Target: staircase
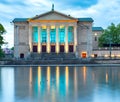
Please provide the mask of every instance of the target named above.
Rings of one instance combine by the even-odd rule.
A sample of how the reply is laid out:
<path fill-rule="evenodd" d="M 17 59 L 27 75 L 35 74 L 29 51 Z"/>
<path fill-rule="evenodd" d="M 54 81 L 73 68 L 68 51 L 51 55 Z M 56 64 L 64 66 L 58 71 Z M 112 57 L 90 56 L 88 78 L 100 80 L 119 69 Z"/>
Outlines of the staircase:
<path fill-rule="evenodd" d="M 30 58 L 30 59 L 37 60 L 71 60 L 76 59 L 75 53 L 39 53 L 41 54 L 35 53 L 31 53 Z"/>

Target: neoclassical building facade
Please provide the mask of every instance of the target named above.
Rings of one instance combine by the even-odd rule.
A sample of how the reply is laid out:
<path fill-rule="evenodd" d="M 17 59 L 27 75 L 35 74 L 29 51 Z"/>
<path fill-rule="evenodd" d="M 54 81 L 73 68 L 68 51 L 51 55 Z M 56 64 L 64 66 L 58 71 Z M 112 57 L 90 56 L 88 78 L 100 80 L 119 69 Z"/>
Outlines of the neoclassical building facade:
<path fill-rule="evenodd" d="M 92 55 L 93 43 L 93 29 L 98 29 L 94 27 L 92 27 L 93 23 L 93 19 L 91 18 L 75 18 L 65 14 L 58 12 L 53 9 L 52 10 L 43 14 L 37 15 L 35 17 L 31 18 L 16 18 L 13 20 L 14 26 L 14 57 L 17 58 L 25 58 L 29 57 L 31 53 L 36 53 L 40 54 L 45 53 L 76 53 L 74 54 L 78 57 L 89 57 Z"/>

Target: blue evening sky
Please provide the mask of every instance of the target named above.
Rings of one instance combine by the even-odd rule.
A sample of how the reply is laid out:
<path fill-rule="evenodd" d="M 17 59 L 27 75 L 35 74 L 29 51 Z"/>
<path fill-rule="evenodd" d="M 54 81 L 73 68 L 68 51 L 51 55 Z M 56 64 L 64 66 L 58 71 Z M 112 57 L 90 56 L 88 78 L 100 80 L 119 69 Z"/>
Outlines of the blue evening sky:
<path fill-rule="evenodd" d="M 32 17 L 39 14 L 44 13 L 51 10 L 51 9 L 53 2 L 55 6 L 55 10 L 62 13 L 69 14 L 74 17 L 92 17 L 94 20 L 93 26 L 100 26 L 104 28 L 105 28 L 112 23 L 111 22 L 115 23 L 116 24 L 120 23 L 120 0 L 0 0 L 0 22 L 5 28 L 7 32 L 4 36 L 6 42 L 9 42 L 8 47 L 12 47 L 14 42 L 13 29 L 13 24 L 10 23 L 14 18 L 27 17 L 27 18 Z"/>

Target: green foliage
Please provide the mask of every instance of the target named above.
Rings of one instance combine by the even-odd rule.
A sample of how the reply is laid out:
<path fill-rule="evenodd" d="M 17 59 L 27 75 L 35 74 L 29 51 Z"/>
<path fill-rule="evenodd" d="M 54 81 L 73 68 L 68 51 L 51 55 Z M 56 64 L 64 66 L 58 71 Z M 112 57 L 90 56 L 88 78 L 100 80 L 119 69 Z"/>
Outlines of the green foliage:
<path fill-rule="evenodd" d="M 14 47 L 12 47 L 11 50 L 14 50 Z"/>
<path fill-rule="evenodd" d="M 115 24 L 111 23 L 110 27 L 109 25 L 108 28 L 105 30 L 104 30 L 103 34 L 99 37 L 99 41 L 98 42 L 100 47 L 103 47 L 103 44 L 110 44 L 108 43 L 115 44 L 120 44 L 120 25 L 119 23 L 116 27 Z"/>
<path fill-rule="evenodd" d="M 4 25 L 0 24 L 0 35 L 4 34 L 6 31 L 3 26 Z"/>
<path fill-rule="evenodd" d="M 4 25 L 0 24 L 0 58 L 4 57 L 4 52 L 3 52 L 1 47 L 4 43 L 4 40 L 2 35 L 6 32 L 6 31 L 3 26 Z"/>
<path fill-rule="evenodd" d="M 0 47 L 0 58 L 3 58 L 5 55 L 2 49 Z"/>

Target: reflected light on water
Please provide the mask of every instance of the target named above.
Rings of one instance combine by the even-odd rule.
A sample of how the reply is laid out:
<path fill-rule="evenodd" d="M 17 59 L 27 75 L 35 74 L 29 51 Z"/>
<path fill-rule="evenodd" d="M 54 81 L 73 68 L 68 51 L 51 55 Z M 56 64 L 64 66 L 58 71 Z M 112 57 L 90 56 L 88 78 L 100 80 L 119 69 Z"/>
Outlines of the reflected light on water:
<path fill-rule="evenodd" d="M 69 82 L 69 69 L 67 65 L 65 68 L 65 73 L 66 85 L 66 94 L 68 94 L 68 90 Z"/>
<path fill-rule="evenodd" d="M 92 73 L 92 79 L 94 82 L 95 79 L 95 75 L 93 71 Z"/>
<path fill-rule="evenodd" d="M 102 102 L 119 102 L 120 100 L 120 67 L 103 67 L 105 68 L 98 67 L 94 67 L 94 68 L 90 67 L 62 66 L 47 66 L 49 67 L 43 66 L 39 66 L 35 67 L 11 67 L 5 68 L 7 67 L 1 67 L 0 70 L 0 102 L 101 102 L 101 96 L 102 98 Z"/>
<path fill-rule="evenodd" d="M 41 67 L 38 67 L 38 92 L 40 92 L 40 88 L 41 78 Z"/>
<path fill-rule="evenodd" d="M 29 72 L 29 83 L 31 86 L 32 80 L 32 67 L 30 67 Z"/>
<path fill-rule="evenodd" d="M 59 89 L 59 79 L 60 73 L 58 65 L 56 68 L 56 80 L 57 92 Z"/>
<path fill-rule="evenodd" d="M 29 94 L 32 95 L 32 67 L 30 67 L 29 72 Z"/>
<path fill-rule="evenodd" d="M 108 73 L 106 71 L 106 83 L 108 83 Z"/>
<path fill-rule="evenodd" d="M 48 65 L 47 70 L 47 88 L 49 94 L 50 88 L 50 67 Z"/>
<path fill-rule="evenodd" d="M 87 72 L 86 74 L 87 70 L 87 69 L 84 65 L 83 70 L 83 80 L 85 85 L 86 83 L 86 76 Z"/>

